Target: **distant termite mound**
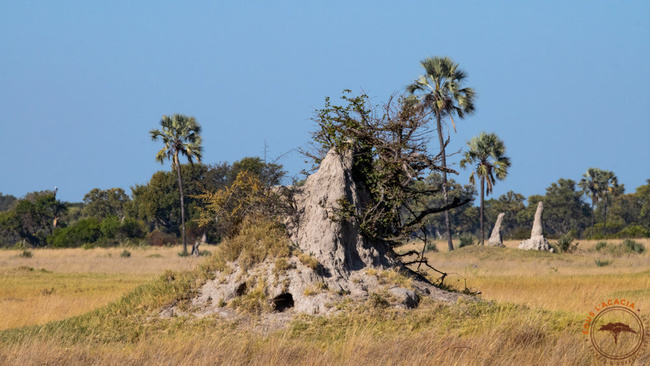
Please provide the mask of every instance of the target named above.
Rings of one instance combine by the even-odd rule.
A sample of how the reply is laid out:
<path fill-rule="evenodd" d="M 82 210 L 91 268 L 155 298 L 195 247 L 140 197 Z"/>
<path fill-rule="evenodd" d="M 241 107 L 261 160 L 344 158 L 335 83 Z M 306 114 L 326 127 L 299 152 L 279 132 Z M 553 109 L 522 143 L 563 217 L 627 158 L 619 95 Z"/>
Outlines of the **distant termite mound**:
<path fill-rule="evenodd" d="M 341 154 L 331 150 L 322 161 L 317 172 L 307 178 L 302 187 L 275 187 L 273 191 L 282 196 L 288 207 L 284 222 L 284 241 L 287 250 L 274 250 L 273 254 L 259 255 L 258 262 L 254 263 L 241 257 L 224 264 L 222 269 L 216 272 L 214 280 L 210 280 L 199 290 L 199 295 L 192 300 L 192 304 L 197 313 L 221 313 L 225 316 L 243 305 L 246 309 L 317 314 L 328 313 L 343 299 L 380 301 L 400 307 L 416 307 L 421 296 L 426 296 L 443 301 L 456 301 L 459 295 L 440 290 L 402 266 L 392 249 L 385 243 L 371 242 L 360 233 L 359 223 L 354 218 L 344 219 L 336 213 L 344 202 L 347 210 L 360 215 L 369 196 L 364 187 L 356 182 L 353 176 L 353 152 L 349 150 Z M 265 242 L 268 238 L 251 235 L 240 245 L 248 245 Z M 278 229 L 269 228 L 266 235 L 278 238 Z"/>
<path fill-rule="evenodd" d="M 543 204 L 540 200 L 535 215 L 534 223 L 531 232 L 531 238 L 522 241 L 518 247 L 519 249 L 532 250 L 547 251 L 554 252 L 550 245 L 547 239 L 543 235 L 543 226 L 542 222 L 543 208 Z"/>

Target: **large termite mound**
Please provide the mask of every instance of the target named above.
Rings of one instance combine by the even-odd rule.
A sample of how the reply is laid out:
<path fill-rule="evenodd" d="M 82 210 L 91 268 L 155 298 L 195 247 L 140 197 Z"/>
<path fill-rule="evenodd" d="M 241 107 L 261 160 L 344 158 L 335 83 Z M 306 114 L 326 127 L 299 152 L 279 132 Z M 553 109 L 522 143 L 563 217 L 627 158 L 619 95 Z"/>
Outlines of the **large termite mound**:
<path fill-rule="evenodd" d="M 406 307 L 416 307 L 421 295 L 444 301 L 456 301 L 458 295 L 437 289 L 421 277 L 409 275 L 409 271 L 402 266 L 390 247 L 384 243 L 371 242 L 360 233 L 358 220 L 353 218 L 343 219 L 335 213 L 343 206 L 359 215 L 370 197 L 365 187 L 355 181 L 353 174 L 353 151 L 348 151 L 340 155 L 333 150 L 326 155 L 317 172 L 309 176 L 302 187 L 276 187 L 276 193 L 283 195 L 289 209 L 284 223 L 291 254 L 283 258 L 269 258 L 246 269 L 237 261 L 228 263 L 226 270 L 216 273 L 216 278 L 207 282 L 192 303 L 199 313 L 222 313 L 226 315 L 237 304 L 247 304 L 256 299 L 267 305 L 266 309 L 279 312 L 286 311 L 314 314 L 330 312 L 343 299 L 361 300 L 380 298 L 390 304 Z"/>

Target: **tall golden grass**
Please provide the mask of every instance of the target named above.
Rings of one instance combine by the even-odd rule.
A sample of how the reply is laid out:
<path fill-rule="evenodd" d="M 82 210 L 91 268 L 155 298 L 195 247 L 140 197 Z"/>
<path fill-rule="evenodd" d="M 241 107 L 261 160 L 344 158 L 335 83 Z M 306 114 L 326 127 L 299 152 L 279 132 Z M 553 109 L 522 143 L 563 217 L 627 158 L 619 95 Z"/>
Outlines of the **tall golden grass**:
<path fill-rule="evenodd" d="M 51 321 L 63 319 L 84 313 L 105 305 L 113 301 L 168 269 L 179 270 L 189 270 L 203 259 L 178 256 L 179 248 L 153 247 L 148 249 L 132 248 L 127 249 L 132 255 L 127 258 L 119 256 L 125 248 L 71 249 L 44 249 L 32 250 L 32 257 L 28 258 L 20 256 L 21 251 L 9 250 L 0 250 L 0 314 L 4 314 L 0 323 L 0 330 L 30 325 L 44 324 Z"/>
<path fill-rule="evenodd" d="M 426 300 L 415 310 L 378 309 L 368 304 L 349 305 L 344 312 L 328 317 L 298 316 L 284 327 L 273 326 L 265 317 L 234 321 L 214 317 L 196 318 L 192 316 L 161 318 L 156 315 L 161 304 L 186 300 L 195 287 L 215 265 L 215 259 L 209 259 L 191 273 L 167 272 L 162 276 L 154 276 L 165 268 L 187 269 L 203 260 L 177 257 L 177 249 L 132 250 L 131 258 L 119 258 L 120 250 L 93 250 L 43 251 L 35 250 L 33 258 L 19 258 L 16 251 L 0 251 L 0 298 L 11 297 L 45 303 L 55 295 L 66 295 L 61 301 L 74 308 L 80 297 L 98 298 L 106 294 L 95 306 L 100 308 L 91 313 L 42 326 L 0 332 L 0 364 L 40 365 L 46 364 L 143 365 L 173 364 L 178 365 L 402 365 L 425 364 L 458 365 L 596 365 L 594 351 L 581 332 L 585 318 L 594 305 L 610 298 L 625 298 L 636 302 L 646 326 L 650 325 L 644 306 L 650 303 L 650 272 L 647 252 L 616 257 L 594 251 L 595 242 L 582 242 L 575 254 L 553 254 L 513 249 L 519 242 L 507 242 L 505 249 L 473 246 L 450 252 L 427 252 L 430 264 L 451 275 L 444 281 L 460 291 L 466 286 L 481 292 L 480 298 L 488 301 L 473 302 L 464 300 L 448 305 Z M 69 262 L 70 258 L 86 258 L 107 271 L 91 271 L 86 266 Z M 2 308 L 4 301 L 0 300 L 0 312 L 5 319 L 25 317 L 14 308 Z M 636 362 L 643 364 L 650 363 L 650 352 L 646 349 Z M 111 297 L 118 301 L 104 307 L 99 303 Z M 611 260 L 609 265 L 597 266 L 596 259 Z M 51 320 L 60 319 L 66 315 L 51 314 Z M 650 251 L 650 242 L 644 239 L 645 248 Z M 132 291 L 139 282 L 145 284 Z"/>

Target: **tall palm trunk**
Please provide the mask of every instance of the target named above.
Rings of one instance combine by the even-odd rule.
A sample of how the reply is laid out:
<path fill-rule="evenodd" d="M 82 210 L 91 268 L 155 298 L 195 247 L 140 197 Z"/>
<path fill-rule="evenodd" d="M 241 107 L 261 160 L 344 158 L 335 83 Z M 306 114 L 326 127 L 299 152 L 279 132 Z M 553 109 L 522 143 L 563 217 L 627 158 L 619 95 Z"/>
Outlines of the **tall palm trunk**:
<path fill-rule="evenodd" d="M 485 232 L 483 229 L 483 208 L 485 205 L 484 206 L 483 201 L 485 194 L 485 178 L 481 176 L 481 245 L 484 245 L 485 237 Z"/>
<path fill-rule="evenodd" d="M 594 230 L 594 208 L 595 202 L 592 198 L 591 213 L 591 235 L 593 238 Z"/>
<path fill-rule="evenodd" d="M 187 254 L 187 246 L 185 228 L 185 217 L 184 198 L 182 180 L 181 170 L 181 166 L 177 154 L 175 157 L 178 176 L 179 186 L 180 197 L 181 213 L 181 231 L 183 246 L 183 254 Z"/>
<path fill-rule="evenodd" d="M 603 224 L 603 233 L 607 238 L 607 204 L 609 200 L 609 197 L 606 192 L 605 195 L 605 221 Z"/>
<path fill-rule="evenodd" d="M 436 114 L 436 118 L 438 133 L 440 147 L 442 158 L 442 164 L 443 168 L 446 168 L 446 157 L 445 148 L 441 125 L 441 118 L 439 110 Z M 450 252 L 454 249 L 451 235 L 450 216 L 449 209 L 444 212 L 445 216 L 446 234 L 448 242 L 448 248 Z M 443 180 L 442 188 L 443 190 L 443 198 L 444 206 L 448 206 L 447 180 L 447 174 L 444 170 L 442 174 Z"/>

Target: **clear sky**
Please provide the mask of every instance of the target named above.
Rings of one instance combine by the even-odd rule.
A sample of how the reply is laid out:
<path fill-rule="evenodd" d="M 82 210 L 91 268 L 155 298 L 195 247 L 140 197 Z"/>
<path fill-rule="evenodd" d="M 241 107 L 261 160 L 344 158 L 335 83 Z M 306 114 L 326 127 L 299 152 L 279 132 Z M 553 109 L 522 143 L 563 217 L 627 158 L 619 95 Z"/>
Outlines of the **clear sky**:
<path fill-rule="evenodd" d="M 650 178 L 650 5 L 649 1 L 440 1 L 249 1 L 4 1 L 0 2 L 0 192 L 19 197 L 30 191 L 59 188 L 59 199 L 76 202 L 93 188 L 123 187 L 129 194 L 131 185 L 147 183 L 153 172 L 171 167 L 154 162 L 159 143 L 151 142 L 148 131 L 159 126 L 161 115 L 179 113 L 194 116 L 204 129 L 204 163 L 232 162 L 246 156 L 263 156 L 265 141 L 270 159 L 308 143 L 314 109 L 322 107 L 326 95 L 337 101 L 343 89 L 363 90 L 378 103 L 394 92 L 400 92 L 422 72 L 419 60 L 432 56 L 451 56 L 469 75 L 466 84 L 477 90 L 476 114 L 457 123 L 458 133 L 452 133 L 450 151 L 462 149 L 468 140 L 483 130 L 497 133 L 504 141 L 513 164 L 507 179 L 495 185 L 494 197 L 511 190 L 527 195 L 544 194 L 546 187 L 560 178 L 578 179 L 591 166 L 614 171 L 630 192 Z M 298 153 L 289 153 L 279 161 L 295 176 L 307 165 Z M 456 180 L 465 183 L 470 173 L 463 170 Z M 450 159 L 458 169 L 459 154 Z"/>

